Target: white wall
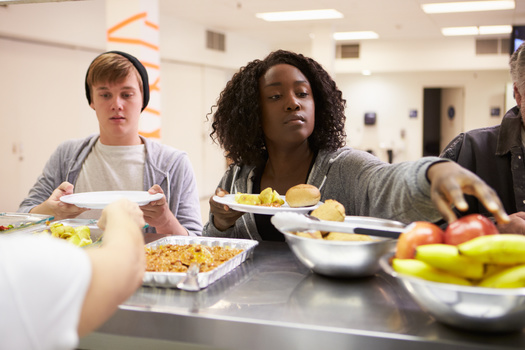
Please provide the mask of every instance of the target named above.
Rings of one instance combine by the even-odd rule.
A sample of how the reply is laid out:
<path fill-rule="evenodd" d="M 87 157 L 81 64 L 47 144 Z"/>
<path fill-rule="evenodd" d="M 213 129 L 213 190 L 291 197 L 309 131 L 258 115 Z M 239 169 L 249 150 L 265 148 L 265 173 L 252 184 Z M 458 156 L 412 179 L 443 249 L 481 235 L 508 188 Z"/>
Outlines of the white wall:
<path fill-rule="evenodd" d="M 83 82 L 87 66 L 98 53 L 105 51 L 105 0 L 86 1 L 33 4 L 0 7 L 0 101 L 3 109 L 0 115 L 0 162 L 6 170 L 0 176 L 0 211 L 14 211 L 36 179 L 47 159 L 60 142 L 72 138 L 82 137 L 97 130 L 96 116 L 85 100 Z M 460 87 L 464 89 L 465 129 L 499 123 L 501 118 L 489 117 L 490 107 L 499 104 L 504 112 L 505 87 L 510 80 L 505 55 L 476 57 L 472 54 L 473 42 L 471 38 L 439 42 L 434 44 L 414 41 L 398 42 L 362 42 L 360 60 L 337 60 L 334 77 L 348 102 L 347 115 L 348 145 L 362 149 L 374 149 L 379 156 L 386 160 L 385 148 L 395 148 L 394 161 L 413 160 L 421 155 L 423 87 Z M 167 15 L 161 10 L 161 64 L 162 142 L 188 152 L 196 173 L 203 202 L 203 216 L 206 220 L 207 202 L 223 172 L 225 166 L 221 150 L 210 141 L 206 116 L 227 81 L 237 69 L 255 58 L 262 58 L 273 48 L 237 33 L 226 33 L 227 53 L 217 53 L 204 48 L 206 27 Z M 367 111 L 376 111 L 379 119 L 375 127 L 363 127 L 363 114 Z M 283 48 L 310 55 L 312 48 L 291 44 Z M 418 118 L 407 118 L 410 109 L 418 110 Z M 372 69 L 372 76 L 361 76 L 362 68 Z"/>
<path fill-rule="evenodd" d="M 417 159 L 422 156 L 423 88 L 434 88 L 461 87 L 465 90 L 464 111 L 464 130 L 498 124 L 504 113 L 498 118 L 490 117 L 490 107 L 499 106 L 504 112 L 506 84 L 510 80 L 508 72 L 504 70 L 488 71 L 478 71 L 407 72 L 393 73 L 381 73 L 364 76 L 360 74 L 338 74 L 336 78 L 338 85 L 347 101 L 347 127 L 348 144 L 353 147 L 365 150 L 370 149 L 383 160 L 387 161 L 386 148 L 394 148 L 394 162 Z M 377 112 L 377 123 L 373 126 L 364 126 L 364 112 Z M 417 118 L 409 118 L 409 112 L 412 108 L 418 112 Z M 405 137 L 400 137 L 404 131 Z"/>

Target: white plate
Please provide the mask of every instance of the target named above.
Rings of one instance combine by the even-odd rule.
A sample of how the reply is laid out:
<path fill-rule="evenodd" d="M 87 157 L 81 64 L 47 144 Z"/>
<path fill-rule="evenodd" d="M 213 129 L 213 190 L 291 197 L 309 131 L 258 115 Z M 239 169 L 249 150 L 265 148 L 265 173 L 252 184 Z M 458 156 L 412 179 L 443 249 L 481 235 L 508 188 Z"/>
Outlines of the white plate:
<path fill-rule="evenodd" d="M 102 209 L 109 204 L 119 199 L 124 198 L 136 203 L 140 206 L 145 205 L 151 202 L 162 198 L 164 194 L 158 193 L 153 195 L 145 191 L 101 191 L 97 192 L 91 192 L 77 193 L 60 197 L 60 201 L 70 204 L 76 205 L 77 207 L 93 209 Z"/>
<path fill-rule="evenodd" d="M 311 211 L 317 208 L 323 202 L 319 201 L 315 206 L 301 207 L 290 207 L 286 202 L 285 196 L 281 196 L 282 199 L 285 200 L 285 204 L 279 207 L 270 207 L 254 205 L 250 205 L 240 204 L 235 201 L 235 194 L 228 194 L 223 197 L 215 196 L 214 195 L 213 200 L 221 204 L 227 205 L 232 209 L 243 212 L 253 213 L 256 214 L 273 215 L 279 212 L 309 213 Z"/>

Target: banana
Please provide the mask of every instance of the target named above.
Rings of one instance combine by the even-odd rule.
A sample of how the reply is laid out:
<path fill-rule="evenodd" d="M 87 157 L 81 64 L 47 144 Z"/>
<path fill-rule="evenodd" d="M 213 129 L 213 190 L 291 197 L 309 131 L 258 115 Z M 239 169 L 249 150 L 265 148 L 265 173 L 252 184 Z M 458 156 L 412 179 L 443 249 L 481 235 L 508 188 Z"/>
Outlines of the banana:
<path fill-rule="evenodd" d="M 471 286 L 473 284 L 466 279 L 465 279 L 435 268 L 428 264 L 422 261 L 414 259 L 398 259 L 396 258 L 392 260 L 392 267 L 397 272 L 421 278 L 427 280 L 437 282 Z"/>
<path fill-rule="evenodd" d="M 472 279 L 482 279 L 484 272 L 484 264 L 481 262 L 473 259 L 466 256 L 460 255 L 457 246 L 446 244 L 429 244 L 427 245 L 421 245 L 416 248 L 416 253 L 415 258 L 428 264 L 436 268 L 453 274 L 457 276 Z"/>
<path fill-rule="evenodd" d="M 512 266 L 495 273 L 480 281 L 478 285 L 479 287 L 498 288 L 518 288 L 525 287 L 525 264 L 521 264 L 523 265 Z"/>
<path fill-rule="evenodd" d="M 461 255 L 470 257 L 485 263 L 504 264 L 520 264 L 525 263 L 525 236 L 517 234 L 498 234 L 494 235 L 490 235 L 480 236 L 460 244 L 457 246 Z"/>
<path fill-rule="evenodd" d="M 493 275 L 511 267 L 515 266 L 517 265 L 507 265 L 489 264 L 485 264 L 485 271 L 483 276 L 482 279 L 485 279 Z"/>

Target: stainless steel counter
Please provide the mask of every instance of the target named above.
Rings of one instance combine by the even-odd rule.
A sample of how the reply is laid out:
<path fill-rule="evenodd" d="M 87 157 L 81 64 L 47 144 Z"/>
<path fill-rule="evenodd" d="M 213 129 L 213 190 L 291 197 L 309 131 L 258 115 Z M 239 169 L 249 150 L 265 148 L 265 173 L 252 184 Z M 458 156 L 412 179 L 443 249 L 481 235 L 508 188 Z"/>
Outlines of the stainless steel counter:
<path fill-rule="evenodd" d="M 294 256 L 286 243 L 262 242 L 256 247 L 252 257 L 230 273 L 200 292 L 186 292 L 180 290 L 142 287 L 94 334 L 130 337 L 160 341 L 190 343 L 199 346 L 226 349 L 356 349 L 525 349 L 525 336 L 523 332 L 500 334 L 482 334 L 457 330 L 436 322 L 419 308 L 393 278 L 381 272 L 370 278 L 344 280 L 330 279 L 311 273 Z M 81 349 L 91 348 L 81 342 Z"/>

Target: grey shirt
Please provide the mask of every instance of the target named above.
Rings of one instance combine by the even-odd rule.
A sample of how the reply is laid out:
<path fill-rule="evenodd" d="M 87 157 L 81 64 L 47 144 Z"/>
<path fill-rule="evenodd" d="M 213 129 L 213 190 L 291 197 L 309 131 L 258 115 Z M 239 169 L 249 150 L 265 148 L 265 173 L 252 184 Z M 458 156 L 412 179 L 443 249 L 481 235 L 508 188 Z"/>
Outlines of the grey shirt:
<path fill-rule="evenodd" d="M 147 190 L 155 184 L 160 185 L 165 195 L 171 211 L 190 235 L 201 235 L 202 225 L 200 210 L 200 205 L 195 175 L 187 153 L 175 149 L 169 146 L 141 137 L 145 147 L 146 155 L 144 169 L 143 190 Z M 98 134 L 82 139 L 69 140 L 62 143 L 55 151 L 47 162 L 41 174 L 25 199 L 21 202 L 18 212 L 28 212 L 34 207 L 44 202 L 61 183 L 65 181 L 75 184 L 80 172 L 82 164 L 99 138 Z M 154 228 L 149 227 L 147 232 L 156 232 Z"/>
<path fill-rule="evenodd" d="M 319 188 L 321 193 L 321 200 L 334 199 L 344 205 L 347 215 L 370 216 L 400 221 L 406 223 L 419 220 L 432 221 L 438 221 L 442 217 L 430 200 L 430 184 L 426 176 L 427 168 L 436 162 L 443 161 L 436 157 L 425 157 L 413 162 L 406 162 L 394 164 L 389 164 L 366 152 L 345 147 L 333 152 L 319 151 L 307 182 Z M 213 224 L 213 216 L 210 212 L 209 221 L 204 227 L 203 236 L 210 236 L 240 238 L 262 240 L 255 223 L 254 214 L 246 213 L 237 221 L 234 226 L 224 231 L 219 231 Z M 251 193 L 253 183 L 254 167 L 242 167 L 234 166 L 228 170 L 220 181 L 219 186 L 231 193 L 242 192 Z"/>

